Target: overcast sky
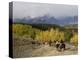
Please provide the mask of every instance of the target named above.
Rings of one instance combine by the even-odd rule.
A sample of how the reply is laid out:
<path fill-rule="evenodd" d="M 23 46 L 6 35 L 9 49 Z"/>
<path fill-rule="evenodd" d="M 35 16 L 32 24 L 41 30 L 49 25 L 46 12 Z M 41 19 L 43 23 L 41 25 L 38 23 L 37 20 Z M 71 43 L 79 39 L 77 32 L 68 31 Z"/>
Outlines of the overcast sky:
<path fill-rule="evenodd" d="M 51 16 L 58 17 L 72 16 L 77 16 L 78 14 L 78 7 L 75 5 L 68 5 L 54 4 L 50 4 L 36 3 L 31 3 L 27 2 L 29 3 L 25 2 L 13 2 L 13 18 L 21 18 L 28 17 L 29 16 L 33 18 L 36 17 L 46 15 L 46 14 Z"/>

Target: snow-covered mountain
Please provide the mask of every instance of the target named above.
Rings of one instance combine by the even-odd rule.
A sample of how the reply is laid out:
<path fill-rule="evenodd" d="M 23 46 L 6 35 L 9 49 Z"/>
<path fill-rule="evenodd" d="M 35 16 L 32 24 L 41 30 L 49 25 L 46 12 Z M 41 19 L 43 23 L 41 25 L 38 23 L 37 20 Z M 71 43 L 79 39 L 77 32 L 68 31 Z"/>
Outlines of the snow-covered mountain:
<path fill-rule="evenodd" d="M 33 24 L 52 24 L 63 25 L 74 24 L 78 24 L 78 16 L 70 16 L 66 17 L 56 18 L 52 16 L 49 16 L 45 15 L 43 16 L 32 18 L 29 17 L 20 19 L 14 19 L 14 23 L 20 23 Z"/>

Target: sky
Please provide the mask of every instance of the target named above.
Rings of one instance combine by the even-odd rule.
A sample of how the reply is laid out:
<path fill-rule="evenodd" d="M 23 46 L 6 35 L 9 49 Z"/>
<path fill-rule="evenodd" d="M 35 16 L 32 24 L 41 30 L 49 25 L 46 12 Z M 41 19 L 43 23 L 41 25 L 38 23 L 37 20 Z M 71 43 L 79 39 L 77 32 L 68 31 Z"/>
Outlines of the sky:
<path fill-rule="evenodd" d="M 58 17 L 72 16 L 77 16 L 78 14 L 78 6 L 76 5 L 70 5 L 56 4 L 51 4 L 41 3 L 37 3 L 23 2 L 13 2 L 13 18 L 22 18 L 26 17 L 26 18 L 30 16 L 32 18 L 46 15 L 53 16 L 57 18 Z"/>

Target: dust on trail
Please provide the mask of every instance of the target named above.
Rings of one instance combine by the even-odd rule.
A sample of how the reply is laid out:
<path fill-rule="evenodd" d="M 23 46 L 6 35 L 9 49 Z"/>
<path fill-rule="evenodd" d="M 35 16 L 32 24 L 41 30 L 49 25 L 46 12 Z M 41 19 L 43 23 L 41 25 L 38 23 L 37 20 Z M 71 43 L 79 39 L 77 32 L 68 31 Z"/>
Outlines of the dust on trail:
<path fill-rule="evenodd" d="M 48 56 L 52 56 L 65 55 L 72 55 L 77 54 L 77 48 L 74 48 L 63 51 L 62 52 L 58 51 L 57 50 L 54 46 L 51 46 L 51 47 L 48 45 L 42 45 L 37 48 L 32 48 L 31 44 L 29 47 L 29 45 L 25 45 L 23 46 L 17 46 L 14 51 L 15 55 L 14 53 L 14 57 L 39 57 Z M 37 47 L 37 46 L 36 45 L 36 47 Z"/>
<path fill-rule="evenodd" d="M 43 48 L 37 49 L 34 51 L 33 50 L 32 56 L 51 56 L 64 55 L 70 55 L 77 54 L 77 50 L 73 50 L 71 49 L 60 52 L 61 51 L 56 51 L 58 50 L 54 47 L 53 46 L 51 47 L 48 45 L 44 45 L 46 46 L 41 47 Z"/>
<path fill-rule="evenodd" d="M 26 40 L 24 39 L 23 41 L 20 37 L 20 39 L 14 39 L 13 52 L 13 57 L 16 58 L 30 57 L 38 57 L 49 56 L 53 56 L 66 55 L 73 55 L 78 53 L 78 48 L 77 50 L 78 47 L 77 46 L 75 47 L 69 43 L 66 44 L 66 47 L 70 49 L 68 49 L 62 52 L 57 51 L 57 49 L 53 46 L 49 46 L 48 44 L 44 45 L 39 45 L 31 44 L 31 43 L 28 39 Z"/>

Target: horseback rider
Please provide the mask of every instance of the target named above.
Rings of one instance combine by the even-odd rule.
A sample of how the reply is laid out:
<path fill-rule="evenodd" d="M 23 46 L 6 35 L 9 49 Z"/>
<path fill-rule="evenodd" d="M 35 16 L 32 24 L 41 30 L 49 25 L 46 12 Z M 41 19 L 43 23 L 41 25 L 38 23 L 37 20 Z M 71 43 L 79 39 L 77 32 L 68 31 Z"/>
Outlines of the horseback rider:
<path fill-rule="evenodd" d="M 66 46 L 63 40 L 61 40 L 60 43 L 60 50 L 65 50 L 65 46 Z"/>

